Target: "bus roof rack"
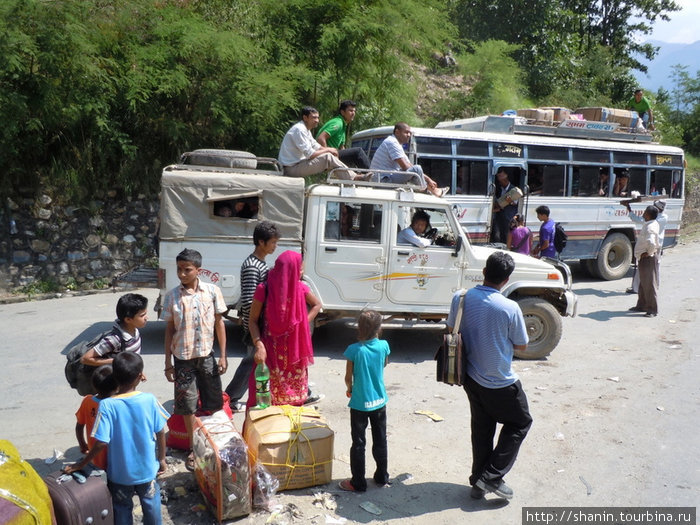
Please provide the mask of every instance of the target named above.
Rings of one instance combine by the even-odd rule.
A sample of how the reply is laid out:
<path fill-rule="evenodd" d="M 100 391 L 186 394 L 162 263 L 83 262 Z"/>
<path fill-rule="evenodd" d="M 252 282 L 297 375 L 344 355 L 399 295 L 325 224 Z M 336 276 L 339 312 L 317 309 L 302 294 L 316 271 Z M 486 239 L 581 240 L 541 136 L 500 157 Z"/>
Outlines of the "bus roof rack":
<path fill-rule="evenodd" d="M 336 172 L 344 172 L 347 168 L 334 168 L 328 172 L 326 184 L 333 185 L 368 187 L 380 189 L 392 189 L 418 191 L 419 193 L 422 189 L 418 186 L 410 183 L 397 183 L 381 182 L 368 177 L 368 180 L 358 179 L 343 179 L 335 177 Z M 350 168 L 356 173 L 363 173 L 369 176 L 373 174 L 373 170 L 366 169 Z M 388 174 L 395 173 L 405 175 L 406 172 L 398 170 L 381 170 L 381 174 Z"/>
<path fill-rule="evenodd" d="M 650 133 L 633 131 L 621 131 L 628 128 L 619 128 L 619 124 L 611 122 L 585 121 L 579 120 L 566 120 L 555 126 L 528 123 L 527 118 L 516 116 L 498 116 L 491 115 L 472 118 L 439 122 L 435 128 L 508 134 L 540 135 L 583 139 L 617 141 L 640 143 L 653 143 L 653 137 Z"/>

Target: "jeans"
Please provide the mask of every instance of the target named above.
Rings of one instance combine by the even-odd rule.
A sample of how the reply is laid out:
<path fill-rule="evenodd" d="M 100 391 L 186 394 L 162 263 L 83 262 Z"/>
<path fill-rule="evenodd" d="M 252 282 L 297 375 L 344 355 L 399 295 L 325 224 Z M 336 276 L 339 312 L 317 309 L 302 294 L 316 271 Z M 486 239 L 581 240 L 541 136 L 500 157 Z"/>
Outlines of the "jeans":
<path fill-rule="evenodd" d="M 339 151 L 339 158 L 341 162 L 352 168 L 369 169 L 370 163 L 366 154 L 362 148 L 347 148 Z"/>
<path fill-rule="evenodd" d="M 122 485 L 109 481 L 108 486 L 112 497 L 114 513 L 114 525 L 133 525 L 133 494 L 136 493 L 140 501 L 143 513 L 143 525 L 161 525 L 162 521 L 161 512 L 161 507 L 160 488 L 156 479 L 152 481 L 137 485 Z"/>
<path fill-rule="evenodd" d="M 371 425 L 372 441 L 372 452 L 376 465 L 376 470 L 373 477 L 377 484 L 383 485 L 389 482 L 389 475 L 387 470 L 388 456 L 386 433 L 386 406 L 372 411 L 363 411 L 351 409 L 351 431 L 352 443 L 350 453 L 350 460 L 352 477 L 351 483 L 356 490 L 365 491 L 367 487 L 365 476 L 365 458 L 366 438 L 365 433 L 369 421 Z"/>
<path fill-rule="evenodd" d="M 421 166 L 416 164 L 401 173 L 385 173 L 381 172 L 375 173 L 373 180 L 387 183 L 400 184 L 412 184 L 418 186 L 421 190 L 425 190 L 427 188 L 427 184 L 424 173 Z"/>
<path fill-rule="evenodd" d="M 464 388 L 469 398 L 471 413 L 472 470 L 469 480 L 472 486 L 480 479 L 497 486 L 507 472 L 511 469 L 515 461 L 520 447 L 532 423 L 532 418 L 529 413 L 527 399 L 520 381 L 503 388 L 491 389 L 483 387 L 466 374 Z M 495 448 L 494 440 L 497 423 L 501 423 L 502 427 Z"/>

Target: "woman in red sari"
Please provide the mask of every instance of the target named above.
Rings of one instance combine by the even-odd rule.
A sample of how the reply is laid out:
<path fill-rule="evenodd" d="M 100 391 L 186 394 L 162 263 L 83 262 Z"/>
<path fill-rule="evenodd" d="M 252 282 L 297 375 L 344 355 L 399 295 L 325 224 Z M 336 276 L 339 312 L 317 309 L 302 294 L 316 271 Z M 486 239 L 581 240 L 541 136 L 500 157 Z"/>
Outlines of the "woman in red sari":
<path fill-rule="evenodd" d="M 270 370 L 270 391 L 273 405 L 303 405 L 308 395 L 308 366 L 313 363 L 313 353 L 309 325 L 321 309 L 321 303 L 301 280 L 303 269 L 302 257 L 299 253 L 292 251 L 284 251 L 277 259 L 274 266 L 268 273 L 267 281 L 259 285 L 254 295 L 249 318 L 249 331 L 255 347 L 255 364 L 265 362 Z M 249 384 L 248 407 L 255 406 L 255 380 L 253 372 Z"/>

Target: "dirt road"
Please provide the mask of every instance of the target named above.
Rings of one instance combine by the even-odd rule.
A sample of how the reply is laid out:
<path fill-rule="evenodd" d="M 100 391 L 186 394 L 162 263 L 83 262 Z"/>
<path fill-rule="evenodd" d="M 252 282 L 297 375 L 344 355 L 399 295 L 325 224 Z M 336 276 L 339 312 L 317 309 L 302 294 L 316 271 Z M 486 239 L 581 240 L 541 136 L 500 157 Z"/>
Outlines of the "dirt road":
<path fill-rule="evenodd" d="M 547 361 L 514 362 L 530 401 L 534 424 L 507 479 L 516 496 L 509 504 L 490 496 L 482 501 L 470 500 L 466 483 L 470 464 L 469 413 L 464 391 L 435 382 L 433 356 L 439 332 L 431 328 L 384 331 L 393 352 L 387 370 L 390 472 L 396 480 L 391 488 L 371 488 L 363 495 L 342 493 L 336 483 L 349 475 L 349 416 L 344 394 L 342 350 L 355 339 L 353 330 L 339 322 L 319 329 L 314 337 L 316 361 L 309 374 L 317 389 L 327 395 L 319 407 L 336 432 L 333 484 L 281 494 L 280 502 L 287 511 L 277 517 L 276 523 L 342 523 L 441 524 L 519 524 L 523 506 L 695 506 L 700 499 L 700 441 L 697 431 L 699 425 L 700 327 L 700 279 L 697 274 L 700 242 L 693 241 L 666 252 L 662 261 L 660 315 L 650 320 L 626 311 L 636 299 L 624 292 L 631 280 L 604 282 L 590 280 L 574 266 L 575 288 L 579 298 L 579 317 L 565 320 L 563 340 Z M 64 354 L 71 345 L 110 327 L 118 295 L 104 294 L 0 306 L 0 392 L 0 438 L 11 440 L 41 474 L 56 469 L 42 462 L 58 448 L 72 461 L 80 457 L 74 434 L 74 414 L 80 400 L 63 379 Z M 173 389 L 163 376 L 163 322 L 151 321 L 143 331 L 147 381 L 141 389 L 155 393 L 168 408 Z M 212 523 L 208 513 L 195 505 L 201 500 L 191 483 L 187 497 L 169 501 L 166 511 L 168 524 Z M 229 326 L 229 381 L 240 357 L 239 330 Z M 190 479 L 176 459 L 168 486 Z M 271 515 L 259 512 L 241 522 L 264 523 Z M 359 506 L 370 501 L 383 512 L 377 517 Z M 315 492 L 326 493 L 326 507 L 313 505 Z M 415 410 L 431 410 L 445 419 L 435 422 Z M 150 289 L 141 291 L 153 302 L 158 291 Z"/>

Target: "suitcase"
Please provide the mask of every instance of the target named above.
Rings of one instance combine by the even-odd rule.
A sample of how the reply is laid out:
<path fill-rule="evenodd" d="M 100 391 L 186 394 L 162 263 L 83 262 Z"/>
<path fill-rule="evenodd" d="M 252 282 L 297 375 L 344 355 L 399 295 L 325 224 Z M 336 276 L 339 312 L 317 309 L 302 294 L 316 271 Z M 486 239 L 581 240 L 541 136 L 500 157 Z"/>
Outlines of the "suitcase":
<path fill-rule="evenodd" d="M 53 504 L 57 523 L 61 525 L 114 525 L 114 519 L 111 495 L 104 480 L 100 477 L 92 476 L 87 477 L 85 483 L 79 483 L 74 477 L 65 475 L 60 471 L 45 475 L 44 480 L 48 488 Z"/>

